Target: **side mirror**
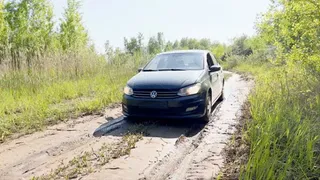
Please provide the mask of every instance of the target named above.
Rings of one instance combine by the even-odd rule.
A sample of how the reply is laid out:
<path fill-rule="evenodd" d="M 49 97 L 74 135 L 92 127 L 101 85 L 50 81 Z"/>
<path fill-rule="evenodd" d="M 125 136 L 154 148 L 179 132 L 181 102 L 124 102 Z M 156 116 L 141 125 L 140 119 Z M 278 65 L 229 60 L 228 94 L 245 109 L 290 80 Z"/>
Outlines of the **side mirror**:
<path fill-rule="evenodd" d="M 141 72 L 143 69 L 144 68 L 138 68 L 138 72 Z"/>
<path fill-rule="evenodd" d="M 210 72 L 214 72 L 221 71 L 221 67 L 222 66 L 214 65 L 210 67 L 209 70 Z"/>

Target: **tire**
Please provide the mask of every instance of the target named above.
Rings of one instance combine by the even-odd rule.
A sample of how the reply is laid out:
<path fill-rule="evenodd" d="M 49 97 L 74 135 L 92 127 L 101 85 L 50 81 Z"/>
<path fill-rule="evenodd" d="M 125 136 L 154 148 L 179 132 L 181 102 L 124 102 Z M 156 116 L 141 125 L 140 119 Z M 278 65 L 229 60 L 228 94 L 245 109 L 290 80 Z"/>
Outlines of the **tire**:
<path fill-rule="evenodd" d="M 221 94 L 219 98 L 218 97 L 218 101 L 223 101 L 225 99 L 224 94 L 224 80 L 223 83 Z"/>
<path fill-rule="evenodd" d="M 127 116 L 126 118 L 125 116 L 125 120 L 129 122 L 137 122 L 138 120 L 138 118 L 136 117 L 131 116 Z"/>
<path fill-rule="evenodd" d="M 207 97 L 206 97 L 205 112 L 206 110 L 205 114 L 202 119 L 204 122 L 209 122 L 211 116 L 212 108 L 212 103 L 210 94 L 208 93 Z"/>

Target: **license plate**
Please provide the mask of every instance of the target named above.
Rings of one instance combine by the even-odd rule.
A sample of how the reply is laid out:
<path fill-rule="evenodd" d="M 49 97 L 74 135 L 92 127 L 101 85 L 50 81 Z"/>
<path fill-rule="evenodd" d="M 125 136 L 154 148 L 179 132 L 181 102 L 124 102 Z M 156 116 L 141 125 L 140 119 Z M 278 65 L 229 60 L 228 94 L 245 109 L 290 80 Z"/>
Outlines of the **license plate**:
<path fill-rule="evenodd" d="M 138 105 L 140 106 L 138 107 L 147 108 L 162 109 L 167 108 L 168 104 L 167 106 L 167 102 L 163 101 L 144 101 L 146 102 L 142 102 Z"/>

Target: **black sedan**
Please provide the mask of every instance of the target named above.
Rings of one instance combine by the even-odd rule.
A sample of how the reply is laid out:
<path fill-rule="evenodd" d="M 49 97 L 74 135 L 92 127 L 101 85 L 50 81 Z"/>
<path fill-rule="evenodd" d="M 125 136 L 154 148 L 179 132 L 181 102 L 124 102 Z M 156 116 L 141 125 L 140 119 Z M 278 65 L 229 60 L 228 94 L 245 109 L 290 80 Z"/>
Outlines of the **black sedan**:
<path fill-rule="evenodd" d="M 186 50 L 184 51 L 175 51 L 162 53 L 155 56 L 144 68 L 140 69 L 138 74 L 131 78 L 124 89 L 124 92 L 122 104 L 123 114 L 128 117 L 150 117 L 173 118 L 201 118 L 207 122 L 211 114 L 212 105 L 218 100 L 223 100 L 224 75 L 221 67 L 214 57 L 209 51 L 199 50 Z"/>

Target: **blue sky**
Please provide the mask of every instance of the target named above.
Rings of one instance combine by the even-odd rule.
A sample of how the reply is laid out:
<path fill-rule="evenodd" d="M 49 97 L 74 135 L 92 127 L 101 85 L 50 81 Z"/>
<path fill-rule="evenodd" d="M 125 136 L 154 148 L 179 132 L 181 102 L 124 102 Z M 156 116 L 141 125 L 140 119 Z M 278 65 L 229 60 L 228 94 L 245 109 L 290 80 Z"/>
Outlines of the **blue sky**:
<path fill-rule="evenodd" d="M 255 33 L 254 26 L 258 14 L 267 11 L 271 0 L 83 0 L 81 11 L 83 15 L 83 22 L 89 33 L 90 37 L 97 47 L 98 51 L 103 51 L 104 41 L 109 40 L 111 45 L 115 47 L 123 47 L 123 38 L 135 36 L 140 32 L 144 34 L 146 44 L 149 37 L 154 35 L 158 32 L 163 32 L 166 40 L 175 40 L 183 37 L 202 38 L 207 38 L 226 43 L 230 42 L 231 38 L 244 34 L 251 35 Z M 57 19 L 60 18 L 66 5 L 66 0 L 52 0 L 54 7 L 54 11 Z"/>

